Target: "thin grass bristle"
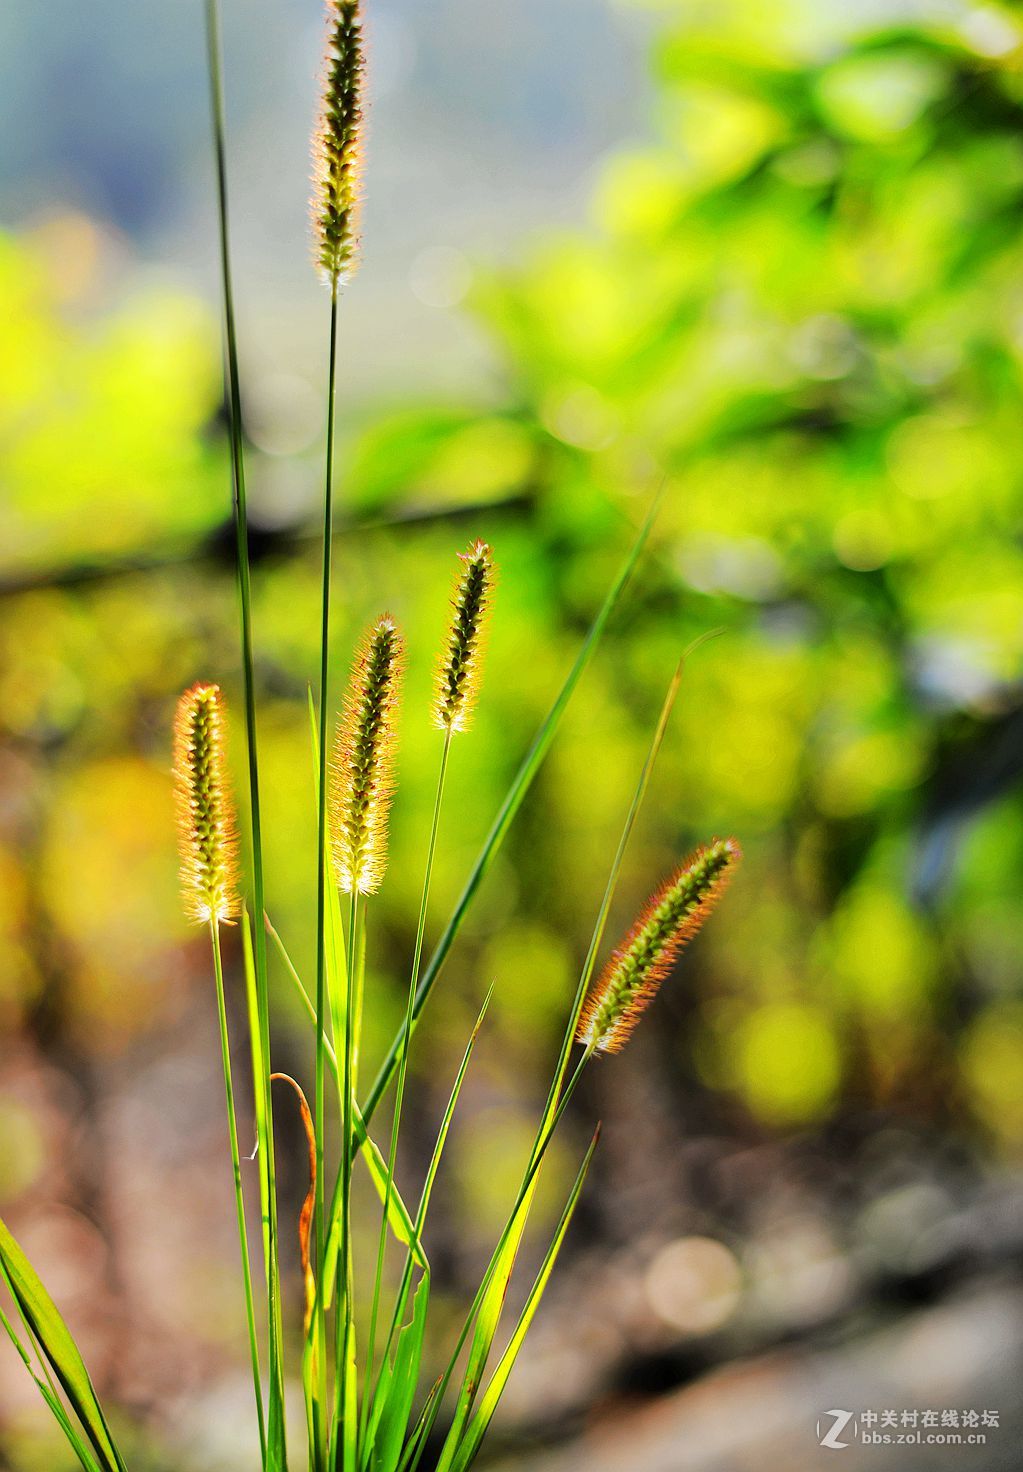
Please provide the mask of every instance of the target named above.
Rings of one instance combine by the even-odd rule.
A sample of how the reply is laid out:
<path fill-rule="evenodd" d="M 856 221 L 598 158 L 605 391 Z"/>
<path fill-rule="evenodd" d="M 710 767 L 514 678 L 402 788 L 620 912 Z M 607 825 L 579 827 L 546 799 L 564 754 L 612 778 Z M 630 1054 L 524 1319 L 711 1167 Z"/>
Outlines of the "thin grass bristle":
<path fill-rule="evenodd" d="M 187 917 L 198 923 L 228 923 L 239 915 L 237 827 L 226 774 L 225 729 L 222 692 L 215 684 L 198 683 L 179 698 L 174 725 L 174 773 L 182 890 Z"/>
<path fill-rule="evenodd" d="M 614 1053 L 624 1046 L 682 949 L 702 925 L 726 889 L 742 853 L 736 839 L 717 840 L 697 850 L 675 874 L 655 893 L 609 961 L 586 1000 L 578 1024 L 576 1040 L 594 1052 Z"/>
<path fill-rule="evenodd" d="M 491 547 L 477 538 L 459 558 L 464 565 L 457 574 L 451 602 L 453 617 L 447 641 L 438 666 L 433 713 L 435 725 L 441 730 L 462 731 L 468 726 L 478 695 L 486 628 L 495 578 L 495 567 Z"/>
<path fill-rule="evenodd" d="M 362 85 L 364 65 L 364 49 L 360 0 L 327 0 L 327 29 L 320 112 L 313 138 L 314 192 L 312 207 L 317 259 L 328 281 L 336 283 L 349 277 L 356 266 L 358 249 L 357 222 L 360 199 L 362 152 Z"/>
<path fill-rule="evenodd" d="M 353 666 L 336 739 L 331 782 L 332 839 L 337 881 L 343 892 L 365 894 L 378 890 L 386 867 L 388 814 L 393 790 L 397 706 L 404 661 L 404 642 L 393 618 L 385 614 L 366 632 Z"/>

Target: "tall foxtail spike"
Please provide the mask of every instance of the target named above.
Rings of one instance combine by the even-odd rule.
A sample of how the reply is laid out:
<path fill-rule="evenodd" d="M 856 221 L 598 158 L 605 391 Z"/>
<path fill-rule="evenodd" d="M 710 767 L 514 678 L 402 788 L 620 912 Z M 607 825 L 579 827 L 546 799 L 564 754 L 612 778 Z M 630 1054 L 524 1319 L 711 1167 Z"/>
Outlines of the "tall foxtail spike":
<path fill-rule="evenodd" d="M 434 723 L 440 730 L 461 731 L 467 728 L 478 694 L 485 636 L 496 572 L 492 551 L 486 542 L 477 538 L 459 558 L 464 565 L 457 575 L 451 602 L 453 616 L 447 640 L 438 665 L 433 709 Z"/>
<path fill-rule="evenodd" d="M 372 624 L 363 639 L 354 664 L 337 733 L 331 779 L 331 825 L 337 881 L 343 892 L 372 893 L 378 889 L 386 866 L 387 822 L 393 789 L 397 707 L 404 666 L 404 642 L 393 618 L 386 614 Z"/>
<path fill-rule="evenodd" d="M 353 274 L 358 250 L 357 221 L 360 198 L 362 151 L 362 89 L 364 65 L 364 46 L 360 0 L 327 0 L 327 29 L 320 112 L 313 140 L 314 174 L 313 219 L 317 260 L 327 280 L 335 285 Z"/>
<path fill-rule="evenodd" d="M 216 684 L 198 683 L 183 693 L 178 702 L 174 725 L 174 775 L 182 890 L 187 916 L 198 923 L 228 923 L 239 915 L 237 827 L 226 772 L 223 696 Z"/>
<path fill-rule="evenodd" d="M 699 848 L 653 896 L 609 961 L 584 1003 L 576 1034 L 576 1040 L 594 1052 L 617 1052 L 623 1047 L 682 949 L 700 928 L 726 888 L 742 855 L 738 842 L 730 837 Z"/>

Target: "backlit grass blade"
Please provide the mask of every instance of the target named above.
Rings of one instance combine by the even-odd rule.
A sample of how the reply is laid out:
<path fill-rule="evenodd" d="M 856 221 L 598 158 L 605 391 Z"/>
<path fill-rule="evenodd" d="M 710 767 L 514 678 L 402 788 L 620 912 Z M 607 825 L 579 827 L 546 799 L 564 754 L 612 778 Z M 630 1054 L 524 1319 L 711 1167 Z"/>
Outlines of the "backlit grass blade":
<path fill-rule="evenodd" d="M 453 1446 L 466 1426 L 500 1320 L 507 1289 L 535 1190 L 537 1174 L 545 1152 L 585 1062 L 585 1057 L 566 1090 L 564 1079 L 579 1016 L 591 978 L 626 850 L 667 729 L 687 657 L 702 640 L 687 648 L 668 687 L 639 779 L 626 817 L 584 963 L 555 1074 L 534 1143 L 530 1163 L 518 1195 L 440 1385 L 441 1399 L 453 1373 L 463 1344 L 472 1329 L 473 1339 L 452 1425 Z M 428 1421 L 409 1465 L 417 1465 L 433 1420 Z M 433 1419 L 439 1412 L 439 1400 L 434 1404 Z"/>
<path fill-rule="evenodd" d="M 630 579 L 645 545 L 659 507 L 662 491 L 655 498 L 640 530 L 586 637 L 559 693 L 538 732 L 502 803 L 448 923 L 439 940 L 418 987 L 413 1010 L 413 1024 L 419 1018 L 472 902 L 490 868 L 552 742 L 561 719 L 575 689 Z M 397 1068 L 405 1032 L 402 1027 L 394 1037 L 363 1106 L 363 1116 L 368 1126 Z"/>
<path fill-rule="evenodd" d="M 470 1414 L 500 1322 L 507 1291 L 538 1183 L 538 1154 L 542 1142 L 549 1138 L 559 1110 L 564 1080 L 579 1017 L 598 954 L 628 843 L 656 762 L 681 683 L 687 649 L 670 682 L 621 833 L 579 981 L 555 1073 L 531 1155 L 530 1166 L 532 1180 L 522 1192 L 495 1262 L 479 1310 L 453 1423 L 452 1436 L 457 1439 Z"/>
<path fill-rule="evenodd" d="M 414 1296 L 412 1319 L 398 1335 L 393 1362 L 385 1351 L 381 1373 L 375 1389 L 364 1463 L 365 1472 L 395 1472 L 406 1434 L 419 1377 L 430 1292 L 430 1278 L 427 1273 L 421 1280 Z"/>
<path fill-rule="evenodd" d="M 254 663 L 251 612 L 251 584 L 240 382 L 230 249 L 226 145 L 226 129 L 218 0 L 205 0 L 206 44 L 213 135 L 223 314 L 225 389 L 228 409 L 232 489 L 232 509 L 235 534 L 251 824 L 253 897 L 257 917 L 265 905 Z M 270 1374 L 266 1472 L 285 1472 L 287 1465 L 280 1332 L 280 1307 L 273 1136 L 269 1078 L 270 1044 L 265 937 L 257 927 L 254 958 L 256 1007 L 250 1010 L 250 1027 L 258 1027 L 266 1069 L 256 1076 L 255 1090 L 264 1094 L 265 1131 L 264 1170 L 271 1187 L 264 1203 Z"/>
<path fill-rule="evenodd" d="M 62 1387 L 105 1472 L 125 1472 L 125 1464 L 114 1442 L 82 1357 L 66 1325 L 38 1276 L 4 1222 L 0 1219 L 0 1264 L 12 1295 L 26 1323 Z"/>
<path fill-rule="evenodd" d="M 621 833 L 589 944 L 548 1097 L 543 1122 L 537 1136 L 539 1141 L 556 1108 L 563 1085 L 579 1019 L 601 946 L 626 851 L 654 769 L 680 688 L 686 662 L 695 649 L 719 631 L 714 631 L 698 638 L 684 651 L 667 690 Z"/>
<path fill-rule="evenodd" d="M 480 1401 L 479 1408 L 452 1458 L 448 1461 L 443 1454 L 436 1472 L 465 1472 L 474 1461 L 498 1405 L 527 1333 L 548 1283 L 580 1196 L 599 1138 L 601 1128 L 598 1124 L 577 1176 L 559 1224 L 509 1343 Z"/>
<path fill-rule="evenodd" d="M 268 1326 L 270 1375 L 267 1411 L 267 1472 L 283 1472 L 286 1467 L 283 1371 L 283 1327 L 280 1278 L 275 1236 L 276 1220 L 276 1194 L 275 1161 L 272 1146 L 272 1116 L 269 1111 L 269 1070 L 266 1052 L 262 998 L 266 995 L 258 979 L 248 912 L 243 910 L 241 925 L 246 996 L 253 1075 L 253 1091 L 258 1173 L 263 1234 L 265 1272 L 268 1294 Z"/>
<path fill-rule="evenodd" d="M 86 1472 L 101 1472 L 99 1465 L 82 1435 L 74 1425 L 53 1387 L 36 1374 L 30 1355 L 21 1342 L 16 1331 L 4 1311 L 0 1307 L 0 1324 L 10 1339 L 25 1367 Z"/>
<path fill-rule="evenodd" d="M 523 1204 L 530 1195 L 535 1179 L 558 1125 L 571 1098 L 582 1071 L 581 1065 L 570 1080 L 549 1128 L 543 1135 L 538 1149 L 529 1166 L 480 1286 L 467 1314 L 462 1329 L 446 1367 L 433 1389 L 403 1456 L 398 1472 L 407 1472 L 418 1467 L 460 1357 L 462 1349 L 486 1299 L 499 1267 L 505 1260 L 505 1250 L 516 1228 Z M 455 1440 L 460 1435 L 467 1418 L 467 1411 L 459 1421 Z M 481 1366 L 475 1377 L 477 1386 L 482 1375 Z M 471 1397 L 465 1403 L 471 1410 Z"/>
<path fill-rule="evenodd" d="M 408 1210 L 397 1188 L 393 1186 L 388 1211 L 388 1220 L 395 1237 L 412 1251 L 417 1265 L 425 1269 L 427 1265 L 426 1255 Z M 362 1156 L 373 1184 L 381 1200 L 386 1199 L 387 1165 L 379 1148 L 368 1134 L 360 1111 L 353 1101 L 353 1126 L 362 1151 Z M 281 959 L 288 977 L 311 1023 L 315 1026 L 316 1017 L 315 1008 L 278 932 L 267 917 L 266 925 L 269 936 Z M 326 1067 L 335 1081 L 340 1085 L 340 1072 L 334 1047 L 328 1038 L 325 1042 Z M 329 1292 L 325 1301 L 329 1301 Z"/>
<path fill-rule="evenodd" d="M 463 1055 L 439 1128 L 420 1199 L 415 1228 L 417 1236 L 421 1240 L 427 1217 L 433 1188 L 454 1114 L 473 1051 L 493 994 L 493 985 L 487 994 Z M 399 1325 L 403 1322 L 413 1275 L 413 1256 L 410 1248 L 407 1255 L 383 1354 L 383 1362 L 386 1366 L 391 1345 Z"/>

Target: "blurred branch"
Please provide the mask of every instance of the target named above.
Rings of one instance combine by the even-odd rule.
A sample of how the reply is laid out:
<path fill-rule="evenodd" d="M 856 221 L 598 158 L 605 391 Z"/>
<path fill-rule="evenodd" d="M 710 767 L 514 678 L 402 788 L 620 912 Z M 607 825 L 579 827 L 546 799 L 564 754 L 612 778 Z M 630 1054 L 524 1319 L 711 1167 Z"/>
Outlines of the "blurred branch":
<path fill-rule="evenodd" d="M 233 566 L 234 533 L 232 524 L 226 519 L 204 538 L 167 546 L 153 554 L 136 553 L 94 561 L 83 561 L 62 567 L 35 569 L 0 577 L 0 599 L 49 588 L 70 588 L 187 565 L 207 564 Z M 494 500 L 447 506 L 412 507 L 391 515 L 357 517 L 335 523 L 334 540 L 386 530 L 419 525 L 456 523 L 485 514 L 528 512 L 536 502 L 536 488 L 528 487 Z M 304 525 L 269 529 L 258 524 L 249 526 L 252 563 L 291 556 L 317 544 L 319 534 Z"/>

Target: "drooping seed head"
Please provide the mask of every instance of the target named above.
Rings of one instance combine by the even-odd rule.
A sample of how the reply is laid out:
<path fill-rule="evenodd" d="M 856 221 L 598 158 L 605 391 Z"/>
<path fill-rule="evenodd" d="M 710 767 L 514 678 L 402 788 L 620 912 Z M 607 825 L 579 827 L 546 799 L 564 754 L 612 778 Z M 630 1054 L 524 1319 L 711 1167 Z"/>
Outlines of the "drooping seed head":
<path fill-rule="evenodd" d="M 492 551 L 488 544 L 477 538 L 459 558 L 464 565 L 457 575 L 452 600 L 453 617 L 446 645 L 438 665 L 433 713 L 435 725 L 441 730 L 462 731 L 468 726 L 478 693 L 486 628 L 495 578 L 495 568 Z"/>
<path fill-rule="evenodd" d="M 625 1044 L 683 947 L 702 925 L 724 891 L 742 855 L 738 842 L 730 838 L 701 847 L 653 896 L 607 964 L 584 1004 L 576 1033 L 577 1041 L 599 1053 L 618 1052 Z"/>
<path fill-rule="evenodd" d="M 404 642 L 392 617 L 385 615 L 372 624 L 364 637 L 353 667 L 336 738 L 331 783 L 332 842 L 338 883 L 344 892 L 373 893 L 379 888 L 386 864 L 387 822 L 392 792 L 397 705 L 404 664 Z"/>
<path fill-rule="evenodd" d="M 182 889 L 187 916 L 198 923 L 229 922 L 240 912 L 237 888 L 237 829 L 226 772 L 223 696 L 216 684 L 198 683 L 179 697 L 174 726 L 174 774 Z"/>
<path fill-rule="evenodd" d="M 327 29 L 320 113 L 313 139 L 314 173 L 314 194 L 312 204 L 317 259 L 328 281 L 336 282 L 349 276 L 355 268 L 358 243 L 356 228 L 360 196 L 362 138 L 362 86 L 364 54 L 360 0 L 327 0 Z"/>

